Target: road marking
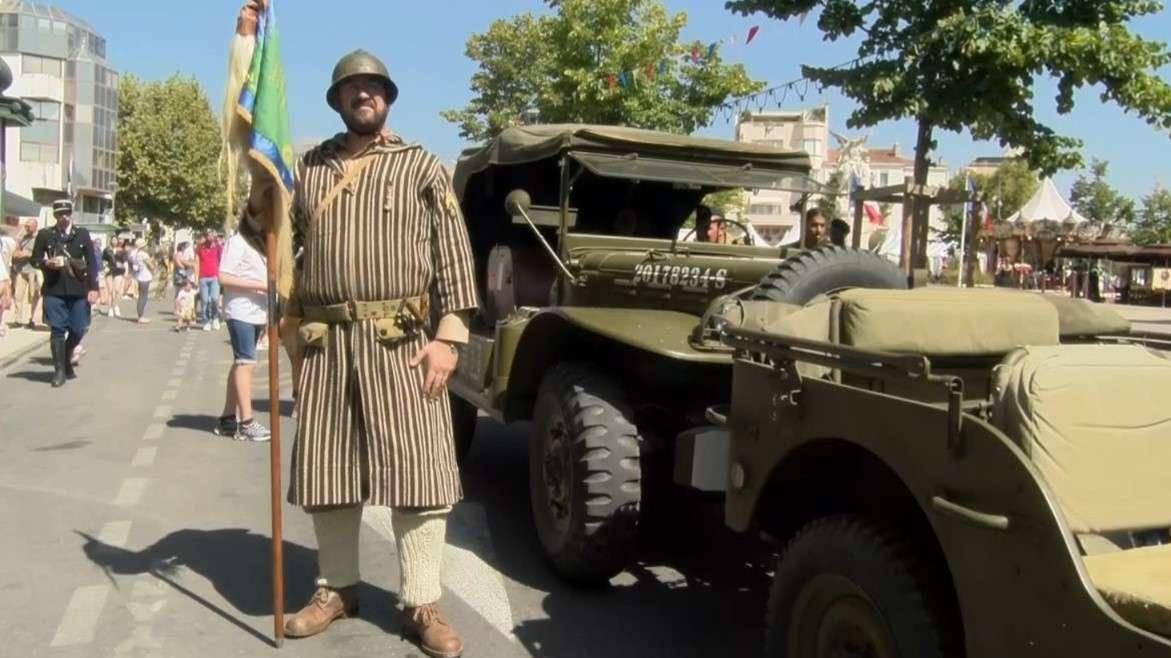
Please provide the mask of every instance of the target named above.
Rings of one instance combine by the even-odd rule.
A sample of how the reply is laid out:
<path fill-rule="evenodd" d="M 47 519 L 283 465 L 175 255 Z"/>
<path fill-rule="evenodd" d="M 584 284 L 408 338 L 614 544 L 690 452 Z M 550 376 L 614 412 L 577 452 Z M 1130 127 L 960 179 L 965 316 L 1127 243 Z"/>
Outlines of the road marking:
<path fill-rule="evenodd" d="M 98 541 L 107 545 L 120 548 L 124 548 L 126 544 L 132 523 L 133 522 L 126 520 L 120 521 L 112 521 L 104 525 L 98 534 Z"/>
<path fill-rule="evenodd" d="M 149 467 L 153 464 L 157 455 L 158 447 L 143 447 L 138 450 L 130 465 L 133 467 Z"/>
<path fill-rule="evenodd" d="M 69 646 L 92 643 L 98 620 L 109 594 L 110 585 L 97 585 L 76 588 L 73 592 L 51 643 L 52 647 Z"/>
<path fill-rule="evenodd" d="M 165 430 L 165 425 L 159 423 L 155 423 L 147 426 L 142 439 L 145 441 L 156 440 L 162 437 Z"/>
<path fill-rule="evenodd" d="M 178 388 L 182 386 L 183 380 L 182 378 L 173 378 L 168 381 L 168 387 L 173 388 Z"/>
<path fill-rule="evenodd" d="M 123 507 L 129 507 L 137 504 L 143 494 L 148 483 L 147 478 L 127 478 L 123 482 L 112 505 Z"/>
<path fill-rule="evenodd" d="M 188 364 L 188 361 L 184 359 L 185 360 L 180 360 L 175 363 L 175 367 L 176 369 L 181 368 L 186 368 Z"/>
<path fill-rule="evenodd" d="M 166 401 L 173 401 L 177 399 L 178 394 L 178 390 L 170 389 L 172 390 L 167 390 L 162 393 L 161 400 Z"/>
<path fill-rule="evenodd" d="M 172 370 L 171 375 L 174 377 L 182 377 L 185 373 L 185 368 L 176 368 Z"/>
<path fill-rule="evenodd" d="M 160 405 L 155 408 L 153 416 L 156 418 L 171 418 L 171 413 L 172 407 L 168 405 Z"/>
<path fill-rule="evenodd" d="M 510 603 L 502 578 L 497 570 L 484 560 L 494 560 L 495 555 L 484 507 L 480 504 L 464 502 L 454 507 L 448 518 L 447 537 L 443 559 L 442 585 L 463 601 L 503 635 L 515 641 Z M 385 507 L 365 506 L 362 513 L 363 522 L 393 545 L 394 539 L 391 510 Z"/>

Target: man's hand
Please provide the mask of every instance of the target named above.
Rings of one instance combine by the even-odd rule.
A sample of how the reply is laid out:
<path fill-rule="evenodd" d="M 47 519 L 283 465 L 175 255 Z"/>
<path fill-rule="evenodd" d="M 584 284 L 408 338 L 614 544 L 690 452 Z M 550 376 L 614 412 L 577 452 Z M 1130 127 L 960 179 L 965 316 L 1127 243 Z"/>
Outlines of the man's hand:
<path fill-rule="evenodd" d="M 448 380 L 451 374 L 455 369 L 458 361 L 457 353 L 450 344 L 439 340 L 433 340 L 426 345 L 411 359 L 409 366 L 416 369 L 420 364 L 425 364 L 423 391 L 426 396 L 431 399 L 438 399 L 444 391 Z"/>
<path fill-rule="evenodd" d="M 244 36 L 248 36 L 255 35 L 258 21 L 258 13 L 263 10 L 265 4 L 265 0 L 248 0 L 243 6 L 238 17 L 237 30 L 237 34 Z"/>
<path fill-rule="evenodd" d="M 45 267 L 55 270 L 60 270 L 64 265 L 64 257 L 51 257 L 45 259 L 44 262 Z"/>
<path fill-rule="evenodd" d="M 99 292 L 90 290 L 87 294 L 87 300 L 90 305 L 98 304 L 97 303 L 99 300 Z"/>

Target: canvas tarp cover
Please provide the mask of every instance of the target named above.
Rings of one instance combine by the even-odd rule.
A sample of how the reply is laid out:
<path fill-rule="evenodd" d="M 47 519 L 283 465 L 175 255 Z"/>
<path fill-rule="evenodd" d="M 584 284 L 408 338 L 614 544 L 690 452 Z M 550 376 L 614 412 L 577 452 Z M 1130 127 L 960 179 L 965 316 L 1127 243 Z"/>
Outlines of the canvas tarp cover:
<path fill-rule="evenodd" d="M 508 128 L 484 146 L 466 150 L 460 156 L 453 176 L 456 192 L 461 198 L 468 181 L 473 175 L 494 165 L 513 165 L 542 160 L 574 149 L 666 155 L 713 161 L 750 163 L 754 166 L 781 169 L 804 173 L 810 170 L 810 158 L 805 152 L 784 150 L 764 145 L 710 138 L 674 134 L 635 128 L 578 124 L 549 124 Z"/>
<path fill-rule="evenodd" d="M 1162 392 L 1171 389 L 1171 362 L 1137 345 L 1067 345 L 1026 347 L 1009 355 L 997 369 L 993 400 L 993 421 L 1027 453 L 1055 494 L 1073 532 L 1102 534 L 1114 531 L 1171 527 L 1171 489 L 1168 485 L 1167 465 L 1171 463 L 1171 407 L 1159 402 Z"/>

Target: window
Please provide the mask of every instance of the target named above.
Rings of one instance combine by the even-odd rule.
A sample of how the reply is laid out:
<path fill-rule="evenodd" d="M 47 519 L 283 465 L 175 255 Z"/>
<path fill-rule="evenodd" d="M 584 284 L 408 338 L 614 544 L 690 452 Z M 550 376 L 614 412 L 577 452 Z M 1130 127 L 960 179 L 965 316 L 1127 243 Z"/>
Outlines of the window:
<path fill-rule="evenodd" d="M 804 139 L 802 143 L 802 150 L 803 150 L 810 155 L 822 155 L 821 150 L 821 144 L 820 140 L 814 139 Z"/>
<path fill-rule="evenodd" d="M 59 153 L 56 145 L 43 144 L 32 142 L 24 142 L 21 146 L 21 161 L 28 162 L 55 163 L 59 162 Z"/>
<path fill-rule="evenodd" d="M 890 176 L 889 172 L 882 172 L 879 176 L 879 186 L 884 187 L 890 185 Z"/>
<path fill-rule="evenodd" d="M 61 77 L 62 73 L 62 61 L 57 59 L 36 56 L 27 54 L 22 57 L 22 69 L 25 74 L 38 74 L 49 75 L 55 77 Z"/>
<path fill-rule="evenodd" d="M 38 120 L 50 120 L 55 121 L 60 118 L 60 104 L 54 101 L 36 100 L 29 100 L 34 118 Z"/>

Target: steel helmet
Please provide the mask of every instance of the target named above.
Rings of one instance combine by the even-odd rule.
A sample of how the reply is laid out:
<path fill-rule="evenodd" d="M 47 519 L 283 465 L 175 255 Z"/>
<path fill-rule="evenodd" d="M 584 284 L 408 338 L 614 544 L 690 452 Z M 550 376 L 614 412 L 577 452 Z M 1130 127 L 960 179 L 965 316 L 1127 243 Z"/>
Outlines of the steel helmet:
<path fill-rule="evenodd" d="M 360 48 L 340 58 L 333 71 L 331 85 L 328 90 L 326 98 L 328 105 L 336 111 L 339 111 L 337 96 L 341 83 L 350 78 L 363 75 L 371 75 L 382 79 L 386 84 L 388 106 L 394 103 L 398 94 L 397 86 L 390 77 L 386 66 L 374 55 Z"/>

